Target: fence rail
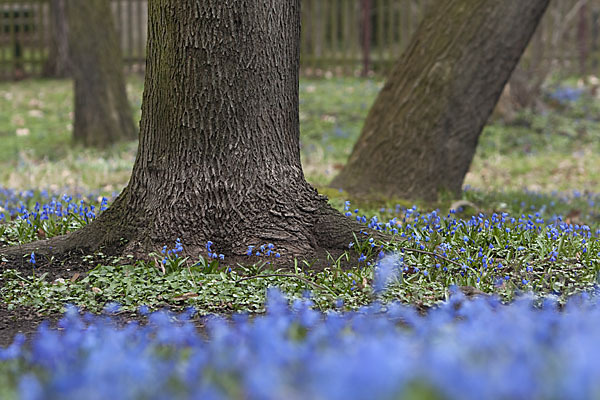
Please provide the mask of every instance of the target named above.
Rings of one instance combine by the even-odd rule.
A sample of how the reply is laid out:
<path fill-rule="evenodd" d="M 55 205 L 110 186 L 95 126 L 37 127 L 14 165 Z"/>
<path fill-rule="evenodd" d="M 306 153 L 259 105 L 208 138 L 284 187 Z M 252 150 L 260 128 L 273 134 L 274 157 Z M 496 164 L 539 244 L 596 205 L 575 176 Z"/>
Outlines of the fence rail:
<path fill-rule="evenodd" d="M 302 73 L 306 75 L 322 75 L 328 72 L 338 74 L 356 74 L 368 71 L 384 73 L 400 55 L 410 39 L 426 7 L 444 0 L 302 0 L 302 24 L 301 63 Z M 570 72 L 595 73 L 600 63 L 600 55 L 598 50 L 600 30 L 600 0 L 553 0 L 550 7 L 524 57 L 522 64 L 537 63 L 540 59 L 549 60 Z M 12 79 L 24 76 L 39 76 L 48 57 L 51 31 L 50 22 L 50 0 L 0 0 L 0 79 Z M 148 9 L 146 0 L 110 0 L 121 41 L 126 69 L 131 72 L 140 71 L 144 68 Z"/>

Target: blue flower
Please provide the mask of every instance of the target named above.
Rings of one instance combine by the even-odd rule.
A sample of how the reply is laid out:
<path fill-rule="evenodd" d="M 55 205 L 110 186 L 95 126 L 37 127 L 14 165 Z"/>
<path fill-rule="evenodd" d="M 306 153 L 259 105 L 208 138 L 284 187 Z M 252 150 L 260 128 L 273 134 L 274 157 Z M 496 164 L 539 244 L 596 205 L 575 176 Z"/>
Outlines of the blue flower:
<path fill-rule="evenodd" d="M 182 243 L 180 238 L 177 238 L 175 243 L 175 247 L 173 251 L 175 254 L 183 251 Z"/>
<path fill-rule="evenodd" d="M 21 377 L 19 381 L 19 398 L 23 400 L 42 400 L 46 398 L 45 391 L 42 385 L 38 379 L 33 374 L 29 373 Z"/>
<path fill-rule="evenodd" d="M 104 312 L 109 314 L 113 314 L 117 313 L 121 309 L 121 305 L 115 302 L 111 302 L 106 304 L 103 310 Z"/>
<path fill-rule="evenodd" d="M 400 269 L 401 265 L 400 258 L 397 254 L 388 254 L 378 262 L 375 271 L 375 276 L 373 288 L 376 293 L 381 292 L 385 287 L 388 284 L 389 280 L 395 277 L 402 276 Z"/>
<path fill-rule="evenodd" d="M 33 265 L 37 264 L 36 263 L 36 260 L 34 252 L 32 252 L 30 256 L 29 262 Z"/>

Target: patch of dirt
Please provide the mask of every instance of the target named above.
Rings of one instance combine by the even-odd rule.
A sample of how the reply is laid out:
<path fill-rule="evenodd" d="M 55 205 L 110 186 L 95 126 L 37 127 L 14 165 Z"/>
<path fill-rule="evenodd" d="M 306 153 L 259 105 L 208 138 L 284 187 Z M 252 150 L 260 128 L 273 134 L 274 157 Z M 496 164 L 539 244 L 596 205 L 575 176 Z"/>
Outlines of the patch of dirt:
<path fill-rule="evenodd" d="M 56 313 L 43 315 L 29 307 L 21 307 L 10 310 L 4 304 L 0 304 L 0 348 L 8 346 L 12 343 L 16 334 L 20 333 L 24 334 L 26 338 L 26 342 L 30 342 L 34 338 L 40 324 L 45 321 L 49 323 L 51 328 L 57 328 L 57 324 L 63 316 L 61 313 Z M 117 327 L 123 327 L 132 322 L 137 322 L 142 326 L 148 323 L 148 318 L 140 314 L 131 312 L 123 312 L 111 315 L 111 321 Z M 192 320 L 192 321 L 201 335 L 206 335 L 206 326 L 207 316 L 196 316 Z"/>
<path fill-rule="evenodd" d="M 76 274 L 82 276 L 99 264 L 109 265 L 115 258 L 103 254 L 87 255 L 87 256 L 82 253 L 69 252 L 49 257 L 48 256 L 36 255 L 35 265 L 30 262 L 30 255 L 20 257 L 11 255 L 2 255 L 0 259 L 0 269 L 13 269 L 25 275 L 31 275 L 34 269 L 36 276 L 46 273 L 46 280 L 53 281 L 59 278 L 70 279 Z M 0 255 L 2 249 L 0 247 Z"/>
<path fill-rule="evenodd" d="M 0 306 L 0 347 L 5 347 L 9 345 L 13 342 L 14 336 L 18 333 L 22 333 L 26 336 L 28 340 L 32 338 L 40 323 L 47 319 L 50 323 L 54 327 L 61 316 L 60 314 L 47 315 L 43 315 L 32 309 L 27 307 L 21 307 L 9 310 L 3 302 Z"/>
<path fill-rule="evenodd" d="M 29 341 L 37 330 L 39 324 L 46 320 L 50 322 L 51 326 L 55 326 L 57 321 L 61 318 L 61 314 L 57 313 L 43 315 L 33 308 L 27 307 L 18 307 L 10 310 L 6 304 L 0 302 L 0 346 L 4 347 L 9 345 L 13 342 L 14 336 L 18 333 L 23 333 Z M 35 269 L 37 275 L 47 272 L 47 279 L 52 281 L 58 278 L 62 278 L 69 279 L 77 273 L 87 272 L 90 268 L 83 263 L 69 262 L 68 256 L 63 260 L 50 260 L 40 257 L 36 261 Z M 25 275 L 31 275 L 34 266 L 28 262 L 29 258 L 7 257 L 5 255 L 0 263 L 0 269 L 14 269 Z"/>
<path fill-rule="evenodd" d="M 28 341 L 33 337 L 39 325 L 44 321 L 48 321 L 51 327 L 55 327 L 57 322 L 63 317 L 61 313 L 42 314 L 31 307 L 18 307 L 10 310 L 5 303 L 0 303 L 0 348 L 10 345 L 17 333 L 22 333 L 26 336 Z M 108 263 L 111 259 L 104 256 L 85 257 L 81 254 L 68 253 L 52 258 L 41 256 L 36 257 L 35 270 L 36 277 L 47 272 L 46 280 L 53 281 L 59 278 L 71 279 L 77 276 L 83 277 L 87 272 L 99 263 Z M 35 266 L 29 262 L 29 257 L 8 256 L 4 255 L 0 259 L 0 269 L 13 269 L 25 276 L 31 275 Z M 132 318 L 127 316 L 116 318 L 123 323 L 140 318 Z M 0 279 L 0 285 L 4 284 Z"/>

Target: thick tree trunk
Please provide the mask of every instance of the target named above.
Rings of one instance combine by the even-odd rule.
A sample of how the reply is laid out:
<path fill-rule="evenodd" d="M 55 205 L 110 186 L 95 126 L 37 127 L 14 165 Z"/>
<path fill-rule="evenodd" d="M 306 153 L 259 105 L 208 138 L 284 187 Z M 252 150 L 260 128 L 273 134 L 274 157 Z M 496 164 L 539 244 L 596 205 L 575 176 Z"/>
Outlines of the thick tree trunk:
<path fill-rule="evenodd" d="M 70 76 L 70 63 L 69 52 L 68 27 L 66 3 L 67 0 L 50 0 L 50 24 L 51 30 L 49 55 L 43 69 L 43 73 L 44 77 L 55 78 L 65 78 Z"/>
<path fill-rule="evenodd" d="M 68 0 L 69 41 L 72 71 L 75 83 L 75 99 L 73 137 L 75 141 L 84 145 L 102 147 L 121 140 L 134 140 L 138 134 L 134 124 L 131 109 L 126 96 L 125 86 L 119 41 L 115 29 L 109 0 Z"/>
<path fill-rule="evenodd" d="M 118 245 L 121 239 L 128 241 L 125 250 L 143 257 L 180 237 L 188 254 L 203 253 L 208 239 L 214 242 L 213 250 L 228 256 L 244 255 L 249 245 L 274 244 L 283 259 L 298 256 L 324 255 L 324 250 L 341 253 L 361 227 L 330 207 L 325 199 L 305 181 L 300 162 L 298 104 L 300 17 L 300 0 L 266 0 L 247 2 L 228 2 L 221 0 L 156 0 L 149 3 L 149 41 L 139 149 L 130 182 L 111 207 L 91 224 L 71 235 L 46 242 L 43 247 L 61 251 L 75 248 L 94 249 L 102 245 Z M 24 249 L 41 248 L 41 243 L 29 245 Z"/>
<path fill-rule="evenodd" d="M 361 135 L 345 167 L 330 185 L 357 194 L 379 194 L 415 199 L 434 200 L 441 191 L 459 193 L 466 173 L 472 160 L 481 131 L 546 8 L 550 0 L 510 1 L 484 0 L 449 0 L 435 3 L 424 18 L 407 49 L 395 67 L 369 113 Z"/>

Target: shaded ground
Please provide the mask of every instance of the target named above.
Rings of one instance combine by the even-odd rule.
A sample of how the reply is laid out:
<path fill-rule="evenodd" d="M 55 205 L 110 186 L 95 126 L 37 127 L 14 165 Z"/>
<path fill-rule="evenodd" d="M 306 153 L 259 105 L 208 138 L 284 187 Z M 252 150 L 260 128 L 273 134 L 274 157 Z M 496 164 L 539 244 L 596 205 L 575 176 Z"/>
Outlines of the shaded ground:
<path fill-rule="evenodd" d="M 64 314 L 58 312 L 42 313 L 33 307 L 25 306 L 11 308 L 6 304 L 0 301 L 0 347 L 6 347 L 12 343 L 16 334 L 21 333 L 25 335 L 28 341 L 33 338 L 40 324 L 47 320 L 52 328 L 56 328 L 58 322 Z M 102 262 L 105 263 L 110 259 L 105 256 L 84 257 L 80 254 L 69 253 L 57 258 L 48 259 L 43 257 L 38 257 L 36 261 L 35 273 L 37 276 L 46 273 L 46 281 L 52 281 L 59 279 L 80 279 L 96 265 Z M 10 257 L 4 256 L 0 264 L 0 269 L 13 269 L 18 271 L 24 276 L 31 275 L 33 266 L 29 263 L 27 258 Z M 142 325 L 147 324 L 147 317 L 138 313 L 127 311 L 111 314 L 113 322 L 118 326 L 123 326 L 134 321 L 138 322 Z M 205 326 L 206 316 L 195 316 L 193 321 L 201 333 Z M 0 288 L 5 284 L 0 278 Z M 182 310 L 174 310 L 175 314 Z"/>
<path fill-rule="evenodd" d="M 0 306 L 0 347 L 6 347 L 12 343 L 16 334 L 20 333 L 24 334 L 28 342 L 34 337 L 40 324 L 47 320 L 52 328 L 56 328 L 58 322 L 62 317 L 62 313 L 54 313 L 43 315 L 35 310 L 31 307 L 20 307 L 9 310 L 3 302 Z M 118 326 L 122 326 L 135 321 L 143 325 L 147 323 L 147 317 L 136 313 L 125 312 L 111 315 L 113 322 Z M 198 316 L 192 320 L 200 332 L 204 332 L 206 317 Z"/>
<path fill-rule="evenodd" d="M 35 333 L 39 324 L 47 319 L 53 327 L 62 315 L 58 313 L 53 313 L 44 315 L 31 307 L 19 307 L 11 309 L 4 303 L 0 303 L 0 346 L 6 346 L 12 343 L 14 337 L 18 332 L 25 334 L 28 339 Z M 83 273 L 87 272 L 87 267 L 83 267 L 81 263 L 70 263 L 68 257 L 63 260 L 53 260 L 52 266 L 47 260 L 42 259 L 37 262 L 36 273 L 48 273 L 47 279 L 52 280 L 59 278 L 69 279 L 77 273 Z M 5 257 L 0 264 L 0 268 L 6 269 L 8 268 L 15 269 L 25 274 L 30 274 L 33 266 L 24 259 L 10 258 Z M 3 285 L 2 279 L 0 285 Z"/>
<path fill-rule="evenodd" d="M 47 320 L 54 326 L 61 316 L 57 314 L 44 316 L 31 308 L 25 307 L 17 308 L 10 310 L 7 307 L 3 302 L 0 306 L 0 347 L 4 347 L 11 344 L 15 335 L 22 332 L 29 340 L 35 332 L 42 321 Z"/>
<path fill-rule="evenodd" d="M 23 333 L 28 339 L 32 338 L 40 324 L 44 321 L 48 321 L 53 328 L 63 315 L 59 313 L 41 313 L 32 307 L 18 307 L 9 309 L 6 303 L 0 303 L 0 346 L 7 346 L 12 343 L 14 336 L 18 333 Z M 82 262 L 81 256 L 69 255 L 59 259 L 48 260 L 40 257 L 37 259 L 35 271 L 37 275 L 47 273 L 46 280 L 53 281 L 60 278 L 67 279 L 86 274 L 90 269 L 89 265 L 97 260 L 88 260 Z M 5 257 L 0 264 L 0 268 L 5 268 L 15 269 L 26 276 L 32 273 L 32 265 L 25 259 L 19 259 L 15 257 Z M 142 321 L 146 319 L 136 314 L 127 313 L 115 316 L 115 322 L 125 324 L 130 321 Z M 0 287 L 4 284 L 0 278 Z"/>

